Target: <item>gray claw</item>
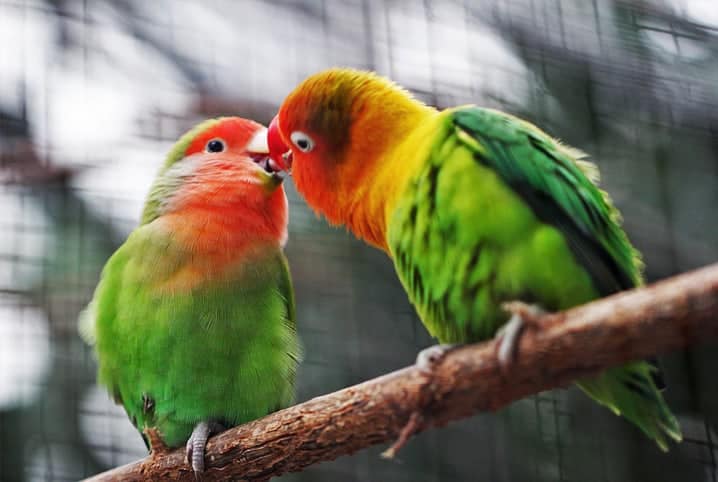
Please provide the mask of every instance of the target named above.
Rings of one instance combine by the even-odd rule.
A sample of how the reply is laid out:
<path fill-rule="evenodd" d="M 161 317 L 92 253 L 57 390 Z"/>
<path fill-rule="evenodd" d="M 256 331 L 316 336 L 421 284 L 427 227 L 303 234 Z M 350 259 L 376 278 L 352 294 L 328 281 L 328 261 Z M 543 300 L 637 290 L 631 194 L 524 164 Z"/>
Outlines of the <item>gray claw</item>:
<path fill-rule="evenodd" d="M 208 422 L 200 422 L 195 427 L 186 445 L 187 462 L 191 465 L 196 477 L 203 472 L 205 467 L 204 463 L 205 447 L 210 434 L 210 426 Z"/>
<path fill-rule="evenodd" d="M 186 444 L 186 455 L 187 461 L 192 467 L 196 479 L 199 480 L 205 468 L 204 460 L 205 456 L 205 450 L 208 439 L 210 435 L 224 431 L 227 427 L 221 423 L 213 421 L 202 421 L 197 424 Z"/>
<path fill-rule="evenodd" d="M 440 363 L 447 354 L 458 346 L 453 344 L 437 344 L 423 350 L 418 354 L 415 362 L 417 366 L 423 373 L 428 374 L 432 373 L 437 364 Z"/>
<path fill-rule="evenodd" d="M 511 313 L 511 317 L 508 322 L 501 327 L 497 332 L 495 337 L 500 339 L 497 356 L 500 364 L 502 368 L 506 368 L 513 362 L 521 335 L 526 327 L 531 326 L 536 326 L 540 317 L 546 313 L 542 308 L 536 305 L 527 304 L 519 301 L 506 302 L 502 305 L 503 309 Z"/>
<path fill-rule="evenodd" d="M 520 335 L 524 328 L 525 324 L 522 318 L 517 315 L 512 315 L 509 321 L 497 332 L 497 336 L 501 338 L 498 350 L 498 359 L 500 364 L 505 367 L 509 365 L 512 361 L 517 348 Z"/>

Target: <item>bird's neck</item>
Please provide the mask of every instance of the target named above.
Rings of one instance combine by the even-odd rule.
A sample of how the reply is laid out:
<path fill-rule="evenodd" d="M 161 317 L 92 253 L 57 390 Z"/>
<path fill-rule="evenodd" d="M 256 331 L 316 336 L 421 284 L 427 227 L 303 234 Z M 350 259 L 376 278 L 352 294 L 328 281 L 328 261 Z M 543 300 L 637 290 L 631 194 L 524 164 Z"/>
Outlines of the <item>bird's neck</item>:
<path fill-rule="evenodd" d="M 276 256 L 286 240 L 286 199 L 280 189 L 268 199 L 262 210 L 250 205 L 238 204 L 191 206 L 162 216 L 153 222 L 152 229 L 157 230 L 160 239 L 167 239 L 167 249 L 172 251 L 173 268 L 157 280 L 163 288 L 173 292 L 190 290 L 227 277 L 235 278 L 243 276 L 242 272 L 256 272 L 249 264 L 261 262 L 268 257 Z"/>
<path fill-rule="evenodd" d="M 364 155 L 360 152 L 351 154 L 354 158 L 366 160 L 359 163 L 361 170 L 355 174 L 356 184 L 346 189 L 347 194 L 341 210 L 346 224 L 353 233 L 376 247 L 388 252 L 387 229 L 397 203 L 407 184 L 416 173 L 425 156 L 420 155 L 423 141 L 428 138 L 438 114 L 436 110 L 417 103 L 417 108 L 405 111 L 390 124 L 384 123 L 378 126 L 389 141 L 381 152 Z"/>

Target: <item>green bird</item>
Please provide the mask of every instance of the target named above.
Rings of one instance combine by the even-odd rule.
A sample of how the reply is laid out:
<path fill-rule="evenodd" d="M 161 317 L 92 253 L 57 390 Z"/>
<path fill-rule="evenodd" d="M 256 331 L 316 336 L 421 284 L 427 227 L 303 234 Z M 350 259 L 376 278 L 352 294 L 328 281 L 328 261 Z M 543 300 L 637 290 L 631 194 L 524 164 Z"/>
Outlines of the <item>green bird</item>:
<path fill-rule="evenodd" d="M 266 128 L 249 120 L 230 117 L 205 121 L 184 135 L 172 148 L 150 191 L 140 224 L 107 262 L 91 303 L 80 319 L 81 331 L 95 346 L 98 363 L 98 381 L 106 386 L 116 402 L 123 405 L 132 423 L 142 432 L 148 446 L 160 443 L 172 448 L 187 443 L 187 455 L 195 474 L 204 471 L 204 447 L 210 433 L 258 418 L 289 405 L 293 401 L 295 374 L 300 357 L 300 345 L 295 329 L 294 299 L 288 265 L 282 250 L 287 238 L 287 202 L 280 174 L 272 170 L 273 162 L 267 157 Z"/>
<path fill-rule="evenodd" d="M 547 311 L 563 310 L 641 284 L 641 259 L 620 227 L 619 216 L 606 194 L 595 186 L 597 168 L 580 159 L 584 155 L 556 141 L 532 124 L 496 110 L 466 106 L 439 111 L 420 102 L 399 86 L 373 73 L 335 68 L 308 77 L 286 97 L 267 134 L 272 159 L 284 169 L 290 169 L 297 188 L 310 206 L 333 223 L 346 225 L 354 234 L 388 253 L 408 294 L 426 328 L 442 343 L 456 344 L 490 339 L 510 319 L 505 306 L 518 307 L 504 339 L 526 318 L 526 306 L 510 302 L 520 301 Z M 595 400 L 634 423 L 662 449 L 667 450 L 667 439 L 681 440 L 681 431 L 654 379 L 658 373 L 650 363 L 637 361 L 578 382 L 578 386 Z M 500 354 L 504 363 L 510 350 L 502 345 Z"/>

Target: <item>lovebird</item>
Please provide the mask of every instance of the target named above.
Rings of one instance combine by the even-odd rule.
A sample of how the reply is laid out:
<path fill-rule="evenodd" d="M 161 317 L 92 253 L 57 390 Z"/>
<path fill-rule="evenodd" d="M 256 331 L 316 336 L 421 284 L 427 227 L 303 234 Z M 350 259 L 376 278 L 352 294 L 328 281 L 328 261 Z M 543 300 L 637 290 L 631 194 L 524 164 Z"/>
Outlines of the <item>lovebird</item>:
<path fill-rule="evenodd" d="M 313 209 L 336 225 L 345 225 L 354 235 L 387 252 L 409 297 L 427 330 L 443 344 L 460 344 L 502 337 L 499 359 L 508 363 L 517 332 L 539 312 L 564 310 L 642 283 L 640 258 L 620 226 L 619 215 L 606 194 L 596 186 L 598 169 L 583 159 L 583 153 L 562 144 L 528 122 L 496 110 L 469 105 L 440 111 L 424 104 L 395 83 L 374 73 L 335 67 L 306 78 L 285 98 L 267 133 L 272 158 L 282 169 L 290 170 L 297 189 Z M 590 397 L 635 424 L 664 451 L 670 439 L 681 441 L 681 431 L 660 390 L 657 369 L 648 362 L 636 361 L 578 382 L 578 386 Z M 417 362 L 441 359 L 431 351 Z"/>
<path fill-rule="evenodd" d="M 294 297 L 288 264 L 282 250 L 287 238 L 287 201 L 282 185 L 283 178 L 267 155 L 266 128 L 250 120 L 234 117 L 206 120 L 181 137 L 169 153 L 152 186 L 138 226 L 106 263 L 92 301 L 80 317 L 80 332 L 94 345 L 98 363 L 98 380 L 122 406 L 152 451 L 186 445 L 188 460 L 196 474 L 204 471 L 204 449 L 209 434 L 258 418 L 289 405 L 293 401 L 295 375 L 302 351 L 295 327 Z"/>

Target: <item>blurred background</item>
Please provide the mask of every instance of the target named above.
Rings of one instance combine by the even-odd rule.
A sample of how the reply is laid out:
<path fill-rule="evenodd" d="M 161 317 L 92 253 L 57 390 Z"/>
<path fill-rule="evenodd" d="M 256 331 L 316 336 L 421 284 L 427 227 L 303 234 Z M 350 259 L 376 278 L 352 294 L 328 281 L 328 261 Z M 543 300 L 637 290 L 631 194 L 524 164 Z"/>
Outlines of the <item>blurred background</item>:
<path fill-rule="evenodd" d="M 718 5 L 714 0 L 475 0 L 455 1 L 330 0 L 282 1 L 0 0 L 0 480 L 72 481 L 146 455 L 143 443 L 123 413 L 94 382 L 94 356 L 77 335 L 76 318 L 91 296 L 104 262 L 137 223 L 148 186 L 173 141 L 195 122 L 208 117 L 232 113 L 267 123 L 290 88 L 307 75 L 332 64 L 374 69 L 397 80 L 427 102 L 440 107 L 471 103 L 499 108 L 531 120 L 555 136 L 591 154 L 602 170 L 602 182 L 622 211 L 630 237 L 644 254 L 649 282 L 718 260 Z M 393 462 L 380 459 L 380 446 L 281 478 L 288 481 L 718 481 L 718 353 L 714 344 L 661 358 L 669 388 L 665 395 L 682 423 L 686 440 L 664 455 L 632 426 L 594 404 L 574 388 L 544 393 L 516 403 L 499 413 L 480 415 L 416 437 Z M 431 343 L 401 289 L 388 258 L 310 214 L 288 181 L 291 216 L 288 252 L 297 293 L 298 324 L 307 352 L 297 385 L 299 402 L 413 363 L 417 351 Z"/>

